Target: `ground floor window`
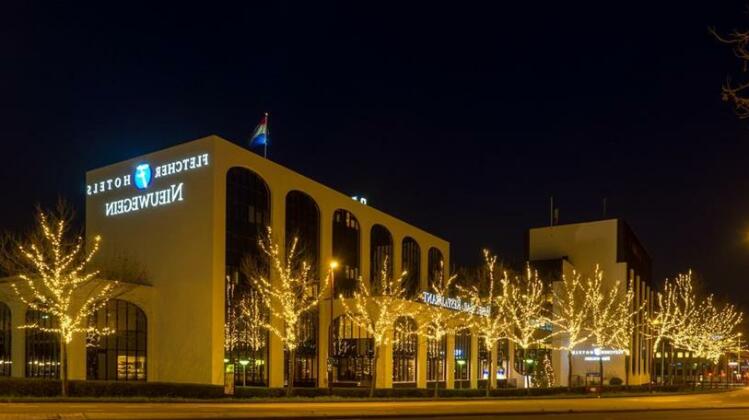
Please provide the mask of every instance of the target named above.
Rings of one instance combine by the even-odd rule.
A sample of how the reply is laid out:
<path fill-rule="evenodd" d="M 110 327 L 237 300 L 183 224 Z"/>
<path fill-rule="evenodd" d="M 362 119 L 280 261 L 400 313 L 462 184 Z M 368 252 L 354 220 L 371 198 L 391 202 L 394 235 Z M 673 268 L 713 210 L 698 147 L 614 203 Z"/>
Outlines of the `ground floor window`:
<path fill-rule="evenodd" d="M 250 287 L 246 280 L 239 282 L 239 273 L 235 270 L 233 275 L 227 277 L 226 285 L 225 346 L 225 363 L 234 365 L 234 381 L 237 386 L 267 386 L 268 332 L 263 326 L 268 316 L 267 311 L 258 293 Z"/>
<path fill-rule="evenodd" d="M 11 321 L 11 315 L 9 307 L 0 301 L 0 376 L 10 376 L 12 363 L 11 352 L 11 334 L 12 330 Z"/>
<path fill-rule="evenodd" d="M 123 300 L 115 299 L 109 301 L 106 305 L 88 318 L 88 326 L 94 328 L 98 331 L 111 331 L 111 334 L 99 335 L 91 334 L 87 335 L 87 379 L 129 381 L 146 381 L 147 325 L 145 313 L 136 305 Z"/>
<path fill-rule="evenodd" d="M 471 347 L 471 336 L 470 331 L 464 329 L 458 332 L 455 336 L 455 346 L 454 355 L 455 361 L 454 378 L 456 387 L 470 387 L 470 373 Z"/>
<path fill-rule="evenodd" d="M 45 378 L 59 378 L 60 368 L 60 345 L 59 336 L 54 333 L 41 330 L 37 328 L 29 328 L 25 330 L 26 354 L 26 377 Z M 45 329 L 55 329 L 59 326 L 57 318 L 43 312 L 29 309 L 26 313 L 26 318 L 25 320 L 27 325 L 35 325 Z"/>
<path fill-rule="evenodd" d="M 430 339 L 432 338 L 427 339 L 427 382 L 441 382 L 445 381 L 446 373 L 446 337 L 442 337 L 442 340 Z"/>
<path fill-rule="evenodd" d="M 347 317 L 339 316 L 333 322 L 333 341 L 331 349 L 333 383 L 363 386 L 369 385 L 372 377 L 374 350 L 373 338 L 363 329 L 355 325 Z"/>
<path fill-rule="evenodd" d="M 416 384 L 416 374 L 417 358 L 418 338 L 416 334 L 416 323 L 411 317 L 401 317 L 396 321 L 394 331 L 393 354 L 393 384 Z"/>

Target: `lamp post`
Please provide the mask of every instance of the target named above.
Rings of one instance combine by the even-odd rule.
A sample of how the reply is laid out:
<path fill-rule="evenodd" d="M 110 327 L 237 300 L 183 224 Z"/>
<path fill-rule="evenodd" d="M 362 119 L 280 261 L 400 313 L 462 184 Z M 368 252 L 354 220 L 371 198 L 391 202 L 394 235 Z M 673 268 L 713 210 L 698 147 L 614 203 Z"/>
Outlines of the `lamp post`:
<path fill-rule="evenodd" d="M 249 363 L 249 360 L 240 360 L 239 362 L 240 364 L 243 368 L 243 386 L 246 386 L 246 367 Z"/>
<path fill-rule="evenodd" d="M 329 326 L 328 349 L 329 356 L 327 365 L 328 371 L 328 389 L 331 396 L 333 392 L 333 363 L 332 359 L 333 355 L 333 324 L 334 306 L 335 284 L 335 271 L 338 267 L 338 263 L 336 260 L 332 260 L 329 265 L 331 278 L 330 299 L 330 311 Z"/>

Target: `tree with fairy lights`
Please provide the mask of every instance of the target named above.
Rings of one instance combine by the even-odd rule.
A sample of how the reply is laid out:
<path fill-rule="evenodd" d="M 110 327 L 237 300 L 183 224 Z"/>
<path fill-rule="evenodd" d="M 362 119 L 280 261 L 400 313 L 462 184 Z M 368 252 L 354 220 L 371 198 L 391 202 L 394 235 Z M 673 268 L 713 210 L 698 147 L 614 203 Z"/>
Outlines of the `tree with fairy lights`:
<path fill-rule="evenodd" d="M 267 309 L 270 319 L 259 317 L 253 320 L 280 339 L 289 356 L 289 375 L 286 395 L 293 393 L 295 352 L 300 344 L 299 329 L 300 324 L 304 319 L 304 315 L 311 311 L 318 305 L 320 296 L 327 287 L 328 275 L 321 285 L 312 272 L 312 266 L 301 258 L 297 248 L 298 238 L 292 240 L 285 255 L 282 254 L 280 246 L 274 241 L 271 229 L 269 226 L 265 237 L 258 242 L 263 253 L 267 256 L 272 270 L 277 275 L 277 281 L 273 281 L 260 270 L 256 270 L 252 261 L 243 260 L 242 269 L 257 292 L 260 301 Z M 272 324 L 275 319 L 283 324 L 280 328 Z"/>
<path fill-rule="evenodd" d="M 395 278 L 389 274 L 388 259 L 385 257 L 380 275 L 380 286 L 377 293 L 373 293 L 370 285 L 360 279 L 358 283 L 358 289 L 349 300 L 340 297 L 343 308 L 344 314 L 353 324 L 365 330 L 373 339 L 374 351 L 370 390 L 369 396 L 373 398 L 376 387 L 376 377 L 377 365 L 382 347 L 391 344 L 395 341 L 395 329 L 398 318 L 405 316 L 413 316 L 412 305 L 407 299 L 407 291 L 402 283 L 407 273 L 403 272 L 399 277 Z M 397 334 L 398 337 L 407 337 L 411 332 L 405 331 L 401 334 Z"/>
<path fill-rule="evenodd" d="M 600 350 L 607 348 L 624 351 L 625 355 L 629 353 L 630 342 L 634 326 L 634 318 L 644 307 L 633 308 L 634 294 L 631 288 L 627 287 L 623 294 L 621 285 L 618 280 L 606 291 L 604 287 L 603 272 L 596 266 L 593 277 L 588 279 L 585 285 L 586 302 L 590 315 L 590 321 L 588 325 L 589 333 L 595 347 Z M 603 354 L 599 354 L 599 375 L 602 386 L 604 377 L 603 364 Z"/>
<path fill-rule="evenodd" d="M 527 264 L 524 276 L 511 276 L 505 271 L 501 281 L 502 288 L 501 297 L 498 301 L 500 315 L 505 317 L 506 331 L 506 337 L 521 349 L 521 373 L 524 379 L 524 386 L 529 387 L 530 379 L 526 371 L 526 352 L 530 347 L 544 345 L 553 334 L 550 327 L 550 316 L 549 293 L 536 271 Z"/>
<path fill-rule="evenodd" d="M 55 211 L 38 210 L 35 229 L 25 238 L 17 239 L 7 236 L 3 241 L 0 263 L 12 279 L 11 286 L 18 298 L 29 308 L 48 315 L 57 321 L 54 327 L 43 326 L 33 323 L 20 326 L 26 329 L 33 329 L 57 335 L 60 348 L 61 394 L 67 397 L 68 377 L 68 347 L 75 335 L 99 336 L 111 333 L 110 329 L 98 329 L 88 322 L 90 316 L 103 308 L 116 291 L 118 283 L 114 281 L 103 281 L 98 270 L 89 268 L 100 247 L 101 238 L 95 235 L 88 244 L 81 233 L 75 234 L 72 230 L 73 212 L 63 204 L 59 204 Z"/>
<path fill-rule="evenodd" d="M 552 322 L 564 339 L 559 349 L 567 351 L 568 365 L 568 388 L 572 388 L 572 373 L 573 359 L 572 354 L 576 347 L 590 340 L 590 332 L 588 324 L 590 320 L 589 307 L 586 303 L 585 285 L 579 273 L 573 272 L 571 276 L 563 276 L 562 281 L 555 284 L 553 290 L 554 302 Z"/>
<path fill-rule="evenodd" d="M 507 318 L 501 314 L 502 286 L 496 273 L 497 269 L 496 265 L 497 255 L 491 255 L 486 248 L 483 252 L 484 258 L 484 268 L 480 275 L 479 284 L 475 284 L 470 287 L 458 287 L 460 299 L 470 303 L 472 309 L 469 313 L 468 323 L 476 332 L 479 339 L 483 340 L 489 356 L 489 375 L 487 379 L 486 396 L 488 396 L 496 381 L 495 350 L 500 339 L 506 338 Z"/>
<path fill-rule="evenodd" d="M 464 328 L 464 325 L 458 325 L 460 320 L 465 318 L 463 312 L 459 311 L 446 309 L 439 304 L 435 305 L 424 305 L 422 312 L 426 321 L 422 323 L 417 330 L 417 334 L 427 339 L 439 343 L 450 334 L 454 334 L 459 329 Z M 455 281 L 458 275 L 453 275 L 444 281 L 444 273 L 442 264 L 435 274 L 436 281 L 431 285 L 431 292 L 439 302 L 449 298 Z M 439 380 L 435 380 L 434 393 L 434 397 L 438 397 L 439 389 Z M 436 378 L 440 378 L 443 372 L 437 372 Z"/>

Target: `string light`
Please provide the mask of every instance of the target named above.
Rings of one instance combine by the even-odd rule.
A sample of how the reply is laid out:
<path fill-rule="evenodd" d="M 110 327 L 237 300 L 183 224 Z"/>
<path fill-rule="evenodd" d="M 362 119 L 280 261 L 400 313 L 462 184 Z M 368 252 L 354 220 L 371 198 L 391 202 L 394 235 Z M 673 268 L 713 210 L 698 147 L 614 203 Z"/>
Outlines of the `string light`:
<path fill-rule="evenodd" d="M 358 284 L 358 288 L 350 299 L 343 299 L 343 296 L 339 296 L 345 316 L 355 325 L 363 329 L 373 338 L 374 350 L 372 377 L 370 393 L 373 397 L 376 384 L 376 368 L 382 347 L 392 344 L 397 340 L 395 332 L 396 322 L 400 317 L 408 317 L 413 316 L 412 305 L 407 299 L 407 292 L 403 284 L 407 271 L 403 272 L 397 279 L 389 275 L 388 257 L 385 257 L 380 275 L 382 288 L 375 295 L 372 291 L 372 287 L 360 278 Z M 413 331 L 399 331 L 398 337 L 408 337 Z"/>
<path fill-rule="evenodd" d="M 278 276 L 278 282 L 272 283 L 269 278 L 256 270 L 251 270 L 247 264 L 243 264 L 243 268 L 259 295 L 259 299 L 268 311 L 272 319 L 276 319 L 283 323 L 282 328 L 278 328 L 262 316 L 249 320 L 259 326 L 268 330 L 278 338 L 289 353 L 289 373 L 287 393 L 291 394 L 293 387 L 295 352 L 300 343 L 299 336 L 299 325 L 304 315 L 313 309 L 318 305 L 320 296 L 327 287 L 329 274 L 318 288 L 318 282 L 311 273 L 312 267 L 307 261 L 301 261 L 298 249 L 298 238 L 294 238 L 285 256 L 281 254 L 280 246 L 273 240 L 272 231 L 268 226 L 266 236 L 258 242 L 262 251 L 268 258 L 273 271 Z"/>
<path fill-rule="evenodd" d="M 100 282 L 98 270 L 89 271 L 88 266 L 99 250 L 101 242 L 101 236 L 93 236 L 90 249 L 86 251 L 84 239 L 80 235 L 71 241 L 69 237 L 69 221 L 63 208 L 56 214 L 48 214 L 40 210 L 38 216 L 38 232 L 29 236 L 27 244 L 19 244 L 14 273 L 20 280 L 10 283 L 19 300 L 29 308 L 51 316 L 57 321 L 57 326 L 44 326 L 34 323 L 23 325 L 19 328 L 32 329 L 56 335 L 60 338 L 61 351 L 62 389 L 63 396 L 67 394 L 67 348 L 76 334 L 83 333 L 87 335 L 87 345 L 95 344 L 100 336 L 114 333 L 111 328 L 98 328 L 88 323 L 88 318 L 104 307 L 113 294 L 118 284 L 117 282 Z"/>

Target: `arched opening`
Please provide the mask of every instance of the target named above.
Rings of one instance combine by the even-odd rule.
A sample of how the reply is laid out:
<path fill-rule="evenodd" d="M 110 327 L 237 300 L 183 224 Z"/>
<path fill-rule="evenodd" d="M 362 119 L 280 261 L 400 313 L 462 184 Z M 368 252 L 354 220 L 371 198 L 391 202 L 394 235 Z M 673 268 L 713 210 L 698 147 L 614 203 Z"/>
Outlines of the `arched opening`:
<path fill-rule="evenodd" d="M 333 320 L 333 339 L 332 346 L 333 368 L 333 378 L 334 384 L 346 386 L 367 386 L 371 383 L 374 352 L 374 341 L 371 335 L 364 329 L 352 323 L 350 319 L 344 316 L 339 316 Z"/>
<path fill-rule="evenodd" d="M 405 237 L 402 241 L 402 270 L 406 271 L 406 275 L 403 286 L 406 292 L 406 296 L 410 299 L 414 298 L 418 295 L 420 279 L 420 262 L 421 252 L 419 244 L 412 237 Z"/>
<path fill-rule="evenodd" d="M 318 206 L 312 197 L 300 191 L 295 190 L 288 193 L 286 197 L 285 224 L 286 229 L 285 234 L 287 249 L 297 240 L 296 251 L 300 261 L 305 261 L 312 266 L 311 272 L 314 277 L 318 277 L 319 270 L 320 212 Z M 318 309 L 316 308 L 303 315 L 298 326 L 297 335 L 299 343 L 295 353 L 294 370 L 294 386 L 316 386 L 318 373 L 317 350 L 317 335 L 319 320 Z M 288 351 L 285 355 L 285 380 L 288 381 Z"/>
<path fill-rule="evenodd" d="M 100 336 L 87 335 L 87 380 L 145 381 L 147 372 L 147 321 L 144 311 L 134 304 L 120 299 L 114 299 L 107 302 L 105 306 L 88 318 L 88 326 L 93 327 L 100 331 L 107 329 L 112 330 L 112 334 Z"/>
<path fill-rule="evenodd" d="M 59 335 L 42 329 L 55 329 L 59 328 L 59 323 L 56 317 L 37 310 L 30 309 L 26 311 L 25 321 L 26 325 L 36 325 L 40 328 L 31 328 L 25 329 L 25 354 L 26 366 L 25 371 L 26 377 L 41 378 L 59 378 L 60 370 L 60 344 Z"/>
<path fill-rule="evenodd" d="M 443 256 L 440 250 L 434 247 L 431 247 L 428 252 L 428 286 L 429 290 L 432 290 L 433 285 L 437 284 L 440 285 L 444 279 L 443 266 L 444 261 Z"/>
<path fill-rule="evenodd" d="M 446 336 L 439 340 L 432 338 L 427 338 L 427 381 L 432 383 L 437 382 L 444 383 L 446 376 L 446 355 L 447 349 Z M 432 335 L 431 331 L 428 335 Z"/>
<path fill-rule="evenodd" d="M 454 366 L 454 379 L 456 388 L 470 388 L 471 352 L 471 337 L 470 330 L 466 328 L 459 330 L 455 335 Z"/>
<path fill-rule="evenodd" d="M 418 337 L 416 333 L 417 327 L 416 322 L 411 317 L 401 317 L 396 320 L 394 328 L 393 355 L 393 382 L 394 386 L 416 386 L 417 370 L 417 361 Z"/>
<path fill-rule="evenodd" d="M 270 226 L 270 191 L 265 181 L 255 173 L 246 168 L 234 167 L 227 172 L 226 187 L 226 251 L 225 264 L 226 268 L 225 315 L 225 358 L 227 362 L 234 365 L 234 377 L 236 385 L 251 385 L 260 386 L 267 385 L 268 332 L 259 325 L 268 317 L 267 311 L 262 303 L 258 294 L 252 287 L 246 273 L 242 269 L 243 264 L 262 275 L 268 276 L 270 271 L 267 259 L 258 245 L 259 240 L 265 236 L 267 227 Z"/>
<path fill-rule="evenodd" d="M 0 301 L 0 376 L 10 376 L 11 374 L 12 361 L 11 332 L 11 313 L 9 307 L 4 303 Z"/>
<path fill-rule="evenodd" d="M 371 228 L 370 247 L 370 283 L 375 294 L 382 289 L 382 271 L 386 260 L 388 264 L 386 276 L 392 279 L 393 269 L 393 243 L 392 236 L 388 229 L 381 225 L 376 224 Z"/>
<path fill-rule="evenodd" d="M 334 296 L 338 296 L 351 297 L 356 290 L 360 272 L 360 226 L 358 221 L 352 213 L 346 210 L 339 209 L 334 212 L 333 221 L 333 258 L 339 263 L 339 268 L 335 273 Z"/>

